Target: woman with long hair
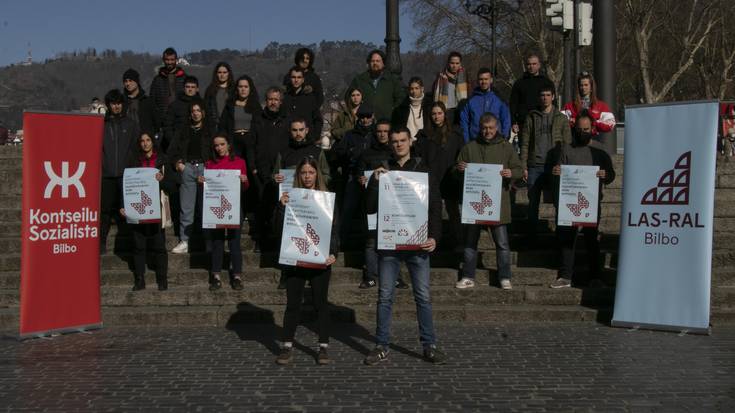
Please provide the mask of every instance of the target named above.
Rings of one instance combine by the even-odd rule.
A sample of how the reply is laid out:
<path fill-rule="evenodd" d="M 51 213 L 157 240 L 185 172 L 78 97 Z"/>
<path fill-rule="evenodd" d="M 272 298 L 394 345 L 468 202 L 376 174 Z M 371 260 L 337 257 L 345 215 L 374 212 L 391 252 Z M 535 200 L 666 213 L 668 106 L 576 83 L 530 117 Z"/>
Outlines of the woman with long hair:
<path fill-rule="evenodd" d="M 575 127 L 575 120 L 582 111 L 585 109 L 593 120 L 592 131 L 593 136 L 603 133 L 612 131 L 616 124 L 616 120 L 608 105 L 597 97 L 596 92 L 596 83 L 594 78 L 590 72 L 582 71 L 577 78 L 577 93 L 574 100 L 565 104 L 562 110 L 569 120 L 571 129 Z"/>
<path fill-rule="evenodd" d="M 142 223 L 130 225 L 134 243 L 133 250 L 134 280 L 133 291 L 145 289 L 146 254 L 150 243 L 150 251 L 155 257 L 155 273 L 158 290 L 167 290 L 167 254 L 165 246 L 165 232 L 160 223 Z M 145 167 L 155 168 L 160 171 L 154 176 L 159 183 L 163 178 L 165 161 L 163 156 L 155 147 L 154 142 L 148 133 L 142 133 L 138 140 L 137 150 L 131 157 L 127 165 L 132 168 Z M 125 217 L 125 209 L 120 207 L 120 214 Z"/>
<path fill-rule="evenodd" d="M 233 290 L 243 290 L 241 275 L 242 271 L 241 236 L 241 228 L 229 228 L 225 229 L 206 229 L 207 249 L 211 255 L 209 282 L 211 291 L 220 289 L 222 284 L 220 274 L 222 267 L 224 252 L 224 243 L 227 239 L 230 253 L 230 284 Z M 242 191 L 247 190 L 249 183 L 245 161 L 232 152 L 232 146 L 226 137 L 218 133 L 212 140 L 212 155 L 205 165 L 205 169 L 215 169 L 236 170 L 240 171 L 239 177 L 242 183 Z M 205 183 L 205 178 L 201 176 L 197 178 L 200 184 Z"/>
<path fill-rule="evenodd" d="M 287 302 L 283 325 L 283 345 L 276 359 L 276 363 L 283 365 L 291 363 L 293 359 L 293 343 L 297 325 L 299 324 L 305 284 L 309 281 L 313 296 L 312 303 L 317 313 L 318 323 L 318 342 L 319 350 L 317 358 L 318 364 L 327 364 L 331 362 L 327 352 L 329 337 L 330 313 L 328 301 L 328 293 L 331 274 L 331 265 L 335 263 L 339 248 L 337 212 L 335 206 L 331 231 L 330 254 L 326 261 L 326 269 L 315 269 L 290 266 L 284 266 L 283 270 L 286 282 Z M 327 191 L 327 186 L 325 180 L 322 176 L 316 159 L 312 157 L 305 157 L 297 164 L 295 172 L 294 187 L 322 191 Z M 289 201 L 288 193 L 283 193 L 276 214 L 275 220 L 282 234 L 286 205 Z"/>
<path fill-rule="evenodd" d="M 363 99 L 363 94 L 359 89 L 352 87 L 347 90 L 346 96 L 348 97 L 341 105 L 341 110 L 335 119 L 331 126 L 330 132 L 335 141 L 340 141 L 344 136 L 344 135 L 355 127 L 357 119 L 357 111 L 358 111 Z"/>
<path fill-rule="evenodd" d="M 461 129 L 453 123 L 443 102 L 434 102 L 430 107 L 430 121 L 426 123 L 424 128 L 417 133 L 416 154 L 426 160 L 431 167 L 433 172 L 439 179 L 441 196 L 448 215 L 450 240 L 448 244 L 461 245 L 460 202 L 461 197 L 462 183 L 457 181 L 456 177 L 452 170 L 461 149 L 465 145 Z"/>
<path fill-rule="evenodd" d="M 211 81 L 205 92 L 204 98 L 207 112 L 210 113 L 208 125 L 212 133 L 216 133 L 219 125 L 219 120 L 228 100 L 236 94 L 235 80 L 231 66 L 225 62 L 220 62 L 215 65 L 212 75 Z"/>

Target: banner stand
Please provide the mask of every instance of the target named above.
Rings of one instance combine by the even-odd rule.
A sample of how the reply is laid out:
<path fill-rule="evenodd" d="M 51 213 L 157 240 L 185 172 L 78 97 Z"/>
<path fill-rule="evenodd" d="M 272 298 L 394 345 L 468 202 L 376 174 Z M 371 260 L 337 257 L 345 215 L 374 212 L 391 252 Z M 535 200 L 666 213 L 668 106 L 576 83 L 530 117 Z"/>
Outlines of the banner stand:
<path fill-rule="evenodd" d="M 639 323 L 624 321 L 618 321 L 614 320 L 610 322 L 612 327 L 621 328 L 629 328 L 636 329 L 653 330 L 671 332 L 675 332 L 685 334 L 711 335 L 711 326 L 704 329 L 700 328 L 654 324 Z"/>

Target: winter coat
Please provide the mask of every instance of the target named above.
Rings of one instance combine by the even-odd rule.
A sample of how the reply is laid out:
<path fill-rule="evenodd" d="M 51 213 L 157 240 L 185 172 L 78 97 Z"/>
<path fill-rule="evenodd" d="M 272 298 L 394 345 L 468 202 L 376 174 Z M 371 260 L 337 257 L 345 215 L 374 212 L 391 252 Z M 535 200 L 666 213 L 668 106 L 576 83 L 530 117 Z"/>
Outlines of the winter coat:
<path fill-rule="evenodd" d="M 343 138 L 345 134 L 354 128 L 357 119 L 355 114 L 353 111 L 354 107 L 352 105 L 350 99 L 345 102 L 341 103 L 340 111 L 332 123 L 330 130 L 331 135 L 334 140 L 338 141 Z"/>
<path fill-rule="evenodd" d="M 510 113 L 507 105 L 491 90 L 483 91 L 478 87 L 474 89 L 473 93 L 465 106 L 464 106 L 460 115 L 460 124 L 463 130 L 463 134 L 465 143 L 476 139 L 480 133 L 480 127 L 479 122 L 482 115 L 488 112 L 493 114 L 499 119 L 498 130 L 503 137 L 509 137 L 511 124 Z"/>
<path fill-rule="evenodd" d="M 364 72 L 355 77 L 350 84 L 350 88 L 355 88 L 360 90 L 363 95 L 363 102 L 373 106 L 375 118 L 378 119 L 383 118 L 390 119 L 393 109 L 399 105 L 406 96 L 406 92 L 399 78 L 398 78 L 385 69 L 377 83 L 377 87 L 373 85 L 373 80 L 370 75 L 369 71 Z M 345 96 L 345 100 L 349 100 L 349 96 Z"/>
<path fill-rule="evenodd" d="M 408 96 L 392 111 L 391 122 L 392 127 L 407 127 L 408 121 L 410 114 L 410 99 Z M 425 94 L 421 104 L 421 116 L 423 119 L 424 128 L 431 122 L 431 107 L 434 101 L 429 96 Z"/>
<path fill-rule="evenodd" d="M 544 86 L 548 85 L 553 86 L 553 83 L 543 74 L 532 75 L 528 72 L 524 72 L 523 76 L 515 81 L 512 87 L 511 91 L 509 107 L 511 116 L 511 124 L 523 125 L 529 112 L 534 109 L 539 105 L 539 101 L 540 89 Z"/>
<path fill-rule="evenodd" d="M 277 155 L 274 165 L 274 174 L 281 169 L 294 169 L 300 161 L 306 157 L 312 157 L 317 160 L 318 168 L 327 186 L 330 184 L 330 171 L 326 156 L 321 148 L 305 139 L 305 140 L 298 142 L 291 138 L 287 147 Z"/>
<path fill-rule="evenodd" d="M 504 169 L 510 169 L 512 174 L 512 178 L 503 178 L 501 201 L 501 205 L 500 224 L 509 224 L 511 221 L 511 209 L 509 192 L 511 180 L 520 178 L 522 173 L 522 169 L 520 161 L 511 143 L 510 143 L 501 136 L 497 135 L 489 141 L 482 138 L 477 139 L 465 145 L 460 152 L 456 162 L 492 164 L 502 164 Z M 461 183 L 464 179 L 464 173 L 455 168 L 455 172 L 460 180 Z"/>
<path fill-rule="evenodd" d="M 359 126 L 346 133 L 343 139 L 337 142 L 331 150 L 335 163 L 342 167 L 342 171 L 343 175 L 348 175 L 359 176 L 363 172 L 357 169 L 357 163 L 362 152 L 369 148 L 374 139 L 373 127 L 365 128 Z"/>
<path fill-rule="evenodd" d="M 288 147 L 290 136 L 289 125 L 284 112 L 282 110 L 274 113 L 265 108 L 258 115 L 255 120 L 255 127 L 253 131 L 255 143 L 255 164 L 257 171 L 257 175 L 261 182 L 266 183 L 275 172 L 274 169 L 277 155 Z"/>
<path fill-rule="evenodd" d="M 219 123 L 221 115 L 224 111 L 224 107 L 220 108 L 217 107 L 217 93 L 220 89 L 219 86 L 214 92 L 207 91 L 204 97 L 204 101 L 206 113 L 206 118 L 207 126 L 213 134 L 219 131 Z M 225 101 L 225 107 L 227 102 L 233 95 L 234 97 L 236 93 L 234 85 L 227 89 L 227 98 Z"/>
<path fill-rule="evenodd" d="M 536 137 L 541 136 L 541 126 L 543 113 L 539 110 L 535 109 L 530 112 L 527 116 L 524 123 L 524 127 L 521 132 L 520 142 L 521 146 L 520 160 L 523 168 L 528 168 L 536 166 L 535 141 Z M 571 131 L 566 117 L 554 107 L 552 110 L 552 132 L 551 130 L 552 143 L 549 149 L 553 148 L 557 143 L 570 144 L 572 140 L 571 135 Z"/>
<path fill-rule="evenodd" d="M 184 70 L 179 67 L 174 68 L 175 84 L 175 94 L 169 95 L 168 74 L 165 70 L 165 67 L 161 67 L 157 75 L 153 78 L 149 90 L 150 96 L 154 110 L 154 117 L 153 128 L 156 131 L 164 127 L 165 119 L 169 104 L 175 100 L 179 93 L 183 93 L 184 89 L 184 80 L 186 76 Z"/>
<path fill-rule="evenodd" d="M 308 142 L 317 142 L 320 138 L 323 125 L 323 119 L 320 110 L 320 106 L 316 94 L 306 92 L 305 87 L 303 87 L 298 90 L 288 89 L 284 96 L 282 110 L 284 110 L 288 119 L 292 120 L 296 118 L 302 118 L 306 120 L 309 131 L 307 138 Z"/>
<path fill-rule="evenodd" d="M 459 127 L 453 126 L 446 141 L 443 145 L 438 142 L 438 139 L 431 139 L 436 132 L 430 128 L 424 128 L 419 132 L 417 140 L 414 144 L 418 155 L 427 160 L 432 169 L 432 173 L 439 179 L 439 186 L 442 199 L 457 200 L 461 199 L 462 186 L 462 182 L 457 180 L 456 174 L 452 173 L 456 164 L 456 160 L 464 144 L 463 136 Z"/>
<path fill-rule="evenodd" d="M 588 112 L 593 119 L 592 132 L 593 135 L 612 131 L 617 123 L 614 115 L 607 104 L 600 100 L 598 100 L 588 108 Z M 577 116 L 582 109 L 575 104 L 575 102 L 568 102 L 563 108 L 562 113 L 566 115 L 569 121 L 570 127 L 573 128 Z"/>
<path fill-rule="evenodd" d="M 137 143 L 140 136 L 140 131 L 137 124 L 132 120 L 124 116 L 113 116 L 108 113 L 104 123 L 104 130 L 102 154 L 102 178 L 119 178 L 123 176 L 123 173 L 131 158 L 136 151 Z"/>
<path fill-rule="evenodd" d="M 442 214 L 442 204 L 438 186 L 438 179 L 432 175 L 430 168 L 420 157 L 412 157 L 401 166 L 397 163 L 394 158 L 389 159 L 387 170 L 391 171 L 400 171 L 423 172 L 428 174 L 429 188 L 428 219 L 428 238 L 433 238 L 438 244 L 441 238 Z M 374 214 L 378 212 L 379 189 L 379 181 L 372 176 L 369 181 L 366 193 L 365 205 L 367 214 Z"/>
<path fill-rule="evenodd" d="M 176 99 L 168 108 L 164 125 L 164 141 L 163 149 L 167 151 L 167 147 L 174 138 L 179 130 L 183 129 L 189 124 L 191 116 L 190 105 L 196 101 L 203 105 L 203 101 L 198 93 L 194 96 L 189 96 L 181 92 Z"/>
<path fill-rule="evenodd" d="M 152 139 L 157 131 L 154 128 L 154 109 L 152 99 L 146 95 L 143 89 L 139 88 L 139 93 L 134 99 L 125 94 L 125 106 L 127 109 L 127 117 L 134 121 L 139 127 L 141 133 L 149 133 Z"/>
<path fill-rule="evenodd" d="M 323 89 L 322 82 L 320 78 L 313 69 L 311 69 L 304 72 L 304 85 L 305 93 L 310 94 L 314 94 L 319 108 L 323 105 L 324 99 L 324 94 Z M 284 77 L 283 84 L 284 88 L 288 89 L 291 85 L 290 74 L 290 70 Z"/>
<path fill-rule="evenodd" d="M 374 135 L 372 135 L 372 139 L 369 147 L 362 152 L 359 157 L 356 168 L 361 173 L 367 170 L 373 170 L 376 168 L 381 166 L 387 169 L 389 161 L 393 158 L 393 152 L 389 143 L 383 144 L 379 143 Z"/>

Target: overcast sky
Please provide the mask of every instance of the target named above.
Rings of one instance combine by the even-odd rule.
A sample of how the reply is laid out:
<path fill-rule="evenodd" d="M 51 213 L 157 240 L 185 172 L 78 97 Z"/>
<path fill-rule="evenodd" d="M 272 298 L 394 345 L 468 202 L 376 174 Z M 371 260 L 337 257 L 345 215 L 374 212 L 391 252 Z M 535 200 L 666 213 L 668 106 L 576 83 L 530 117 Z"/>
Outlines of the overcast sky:
<path fill-rule="evenodd" d="M 182 54 L 203 49 L 262 49 L 271 41 L 282 43 L 317 43 L 322 40 L 359 40 L 382 45 L 385 37 L 385 0 L 271 0 L 263 1 L 241 0 L 198 1 L 186 0 L 165 1 L 153 0 L 0 0 L 0 67 L 25 60 L 30 46 L 34 61 L 41 61 L 63 51 L 84 50 L 90 47 L 96 48 L 98 52 L 109 49 L 159 53 L 167 46 L 173 46 Z M 402 14 L 400 20 L 403 51 L 412 49 L 416 35 L 410 24 L 410 16 Z M 213 5 L 203 9 L 202 4 Z"/>

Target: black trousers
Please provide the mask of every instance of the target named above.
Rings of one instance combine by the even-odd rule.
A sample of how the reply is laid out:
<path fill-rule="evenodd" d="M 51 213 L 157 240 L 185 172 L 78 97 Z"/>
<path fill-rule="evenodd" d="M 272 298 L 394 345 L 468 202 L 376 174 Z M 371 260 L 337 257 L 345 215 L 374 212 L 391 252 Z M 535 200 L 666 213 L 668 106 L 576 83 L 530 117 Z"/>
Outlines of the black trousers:
<path fill-rule="evenodd" d="M 242 256 L 240 243 L 241 241 L 241 229 L 235 229 L 230 228 L 226 229 L 211 229 L 205 230 L 207 246 L 207 250 L 211 253 L 211 263 L 210 270 L 212 274 L 219 274 L 222 270 L 224 255 L 224 245 L 225 239 L 228 243 L 230 253 L 231 275 L 237 274 L 238 275 L 242 273 Z"/>
<path fill-rule="evenodd" d="M 159 284 L 167 284 L 167 253 L 165 245 L 165 233 L 160 224 L 137 224 L 135 225 L 130 225 L 134 243 L 133 250 L 134 274 L 136 278 L 144 276 L 146 268 L 146 252 L 149 251 L 155 256 L 155 266 L 156 282 Z"/>
<path fill-rule="evenodd" d="M 121 218 L 119 211 L 122 204 L 122 177 L 114 178 L 102 178 L 101 184 L 100 215 L 100 245 L 105 246 L 111 225 L 113 217 L 118 225 L 118 233 L 125 228 L 125 220 Z"/>
<path fill-rule="evenodd" d="M 312 301 L 318 317 L 318 329 L 319 343 L 329 343 L 330 311 L 328 301 L 328 292 L 331 273 L 331 267 L 324 269 L 309 269 L 289 266 L 284 268 L 284 273 L 286 280 L 287 304 L 283 324 L 284 328 L 283 337 L 283 342 L 293 342 L 297 326 L 300 321 L 302 303 L 304 296 L 305 281 L 310 281 L 313 296 Z"/>
<path fill-rule="evenodd" d="M 561 250 L 561 264 L 559 272 L 559 277 L 568 279 L 579 285 L 586 285 L 590 278 L 596 276 L 600 269 L 599 257 L 600 252 L 597 227 L 584 227 L 580 229 L 577 227 L 557 226 L 557 235 Z M 574 267 L 576 243 L 579 233 L 584 235 L 588 265 L 588 272 L 587 277 L 574 276 Z"/>

